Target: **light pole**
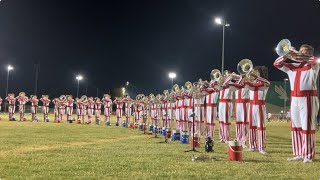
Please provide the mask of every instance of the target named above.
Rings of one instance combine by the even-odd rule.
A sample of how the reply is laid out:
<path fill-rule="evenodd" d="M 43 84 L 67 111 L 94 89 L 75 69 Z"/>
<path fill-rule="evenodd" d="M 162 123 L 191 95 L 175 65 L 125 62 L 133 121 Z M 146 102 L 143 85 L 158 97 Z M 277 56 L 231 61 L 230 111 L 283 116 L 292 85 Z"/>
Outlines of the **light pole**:
<path fill-rule="evenodd" d="M 229 27 L 231 25 L 224 20 L 220 18 L 215 18 L 215 23 L 221 25 L 222 25 L 223 32 L 222 41 L 222 60 L 221 71 L 223 74 L 224 68 L 224 43 L 225 39 L 224 41 L 225 37 L 225 27 Z"/>
<path fill-rule="evenodd" d="M 82 81 L 83 77 L 80 75 L 79 74 L 76 78 L 78 82 L 77 87 L 77 97 L 78 99 L 79 89 L 79 83 L 81 79 Z"/>
<path fill-rule="evenodd" d="M 172 72 L 169 73 L 169 78 L 171 78 L 171 86 L 173 86 L 173 79 L 176 78 L 176 73 Z"/>
<path fill-rule="evenodd" d="M 129 81 L 126 82 L 125 91 L 128 92 L 128 89 Z"/>
<path fill-rule="evenodd" d="M 127 90 L 123 87 L 122 86 L 122 91 L 123 97 L 125 95 L 126 91 Z"/>
<path fill-rule="evenodd" d="M 8 94 L 8 90 L 9 86 L 8 81 L 9 83 L 9 77 L 10 71 L 14 69 L 11 65 L 8 65 L 7 68 L 7 74 L 6 89 L 6 95 L 5 96 L 9 95 Z M 6 111 L 6 102 L 5 104 L 5 113 Z"/>

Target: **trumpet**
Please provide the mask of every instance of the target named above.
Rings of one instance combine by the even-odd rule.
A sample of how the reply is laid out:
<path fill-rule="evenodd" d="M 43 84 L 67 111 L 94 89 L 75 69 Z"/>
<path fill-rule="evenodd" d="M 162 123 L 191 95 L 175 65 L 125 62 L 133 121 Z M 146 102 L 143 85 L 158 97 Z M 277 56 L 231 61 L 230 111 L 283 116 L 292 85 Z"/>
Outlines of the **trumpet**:
<path fill-rule="evenodd" d="M 294 61 L 298 62 L 309 61 L 309 59 L 313 56 L 301 54 L 300 52 L 295 50 L 295 48 L 291 46 L 291 42 L 287 39 L 282 39 L 278 44 L 276 48 L 276 53 L 280 56 L 285 56 Z"/>

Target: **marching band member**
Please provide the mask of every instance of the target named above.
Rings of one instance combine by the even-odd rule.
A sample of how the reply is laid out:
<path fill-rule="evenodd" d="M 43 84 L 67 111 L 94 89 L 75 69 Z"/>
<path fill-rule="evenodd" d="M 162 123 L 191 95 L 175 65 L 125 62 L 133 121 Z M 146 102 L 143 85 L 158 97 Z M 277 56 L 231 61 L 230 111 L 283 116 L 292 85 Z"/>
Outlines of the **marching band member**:
<path fill-rule="evenodd" d="M 124 99 L 125 110 L 126 122 L 125 120 L 127 127 L 130 122 L 130 118 L 132 113 L 131 109 L 133 102 L 133 101 L 129 95 L 126 95 Z"/>
<path fill-rule="evenodd" d="M 150 112 L 149 107 L 149 100 L 148 96 L 144 96 L 143 101 L 142 99 L 143 106 L 142 119 L 142 123 L 145 125 L 147 125 L 147 121 L 149 114 L 149 110 Z"/>
<path fill-rule="evenodd" d="M 82 117 L 82 122 L 84 125 L 85 121 L 85 116 L 87 115 L 88 101 L 88 97 L 85 95 L 84 94 L 81 98 L 82 104 L 82 109 L 81 113 Z"/>
<path fill-rule="evenodd" d="M 16 101 L 15 94 L 13 93 L 9 94 L 8 94 L 7 98 L 6 96 L 6 102 L 7 100 L 9 105 L 8 107 L 9 117 L 9 121 L 15 121 L 14 115 L 15 111 L 15 105 Z"/>
<path fill-rule="evenodd" d="M 192 134 L 193 130 L 193 125 L 192 127 L 193 121 L 193 116 L 192 118 L 193 110 L 193 99 L 191 90 L 192 86 L 192 83 L 188 81 L 185 84 L 186 89 L 183 95 L 184 97 L 184 105 L 185 111 L 184 118 L 186 123 L 184 124 L 189 127 L 188 128 L 189 133 Z"/>
<path fill-rule="evenodd" d="M 29 100 L 31 103 L 31 107 L 32 121 L 34 122 L 38 122 L 37 116 L 36 118 L 38 105 L 39 100 L 38 100 L 36 95 L 31 95 Z"/>
<path fill-rule="evenodd" d="M 67 121 L 68 121 L 72 120 L 73 108 L 74 100 L 72 96 L 73 95 L 67 95 L 66 98 L 66 105 Z"/>
<path fill-rule="evenodd" d="M 150 100 L 149 101 L 151 107 L 150 109 L 151 113 L 149 114 L 151 114 L 151 118 L 153 127 L 155 127 L 157 123 L 156 120 L 157 116 L 156 118 L 157 107 L 157 103 L 156 103 L 154 95 L 151 93 L 149 96 Z"/>
<path fill-rule="evenodd" d="M 100 98 L 96 97 L 95 100 L 95 124 L 98 125 L 100 124 L 100 118 L 101 112 L 102 100 L 101 102 Z"/>
<path fill-rule="evenodd" d="M 94 109 L 95 103 L 93 97 L 89 97 L 88 102 L 88 108 L 87 113 L 88 111 L 88 124 L 91 124 L 93 115 L 94 115 Z"/>
<path fill-rule="evenodd" d="M 174 104 L 175 109 L 174 111 L 176 122 L 176 129 L 179 129 L 179 131 L 181 127 L 180 123 L 180 119 L 181 103 L 181 99 L 183 98 L 180 98 L 180 90 L 178 85 L 176 83 L 172 88 L 173 94 L 174 96 L 173 97 L 175 101 L 175 106 Z"/>
<path fill-rule="evenodd" d="M 28 97 L 25 94 L 25 92 L 20 92 L 18 97 L 16 97 L 17 102 L 18 100 L 19 106 L 19 111 L 20 117 L 19 121 L 24 121 L 25 109 L 25 105 L 28 101 Z"/>
<path fill-rule="evenodd" d="M 177 97 L 180 98 L 181 98 L 180 104 L 181 102 L 180 111 L 180 120 L 181 132 L 189 130 L 188 129 L 188 123 L 187 119 L 186 110 L 187 104 L 186 106 L 187 100 L 184 95 L 186 92 L 185 88 L 182 85 L 181 88 L 181 92 L 180 96 Z"/>
<path fill-rule="evenodd" d="M 167 126 L 168 128 L 172 128 L 172 121 L 174 120 L 175 102 L 173 96 L 172 98 L 172 94 L 168 94 L 167 98 L 166 96 L 167 106 L 166 104 L 167 108 L 167 119 L 168 123 Z"/>
<path fill-rule="evenodd" d="M 203 89 L 204 90 L 206 94 L 206 99 L 205 97 L 206 103 L 206 136 L 212 139 L 213 141 L 214 137 L 214 133 L 215 125 L 217 114 L 217 108 L 216 104 L 219 93 L 218 85 L 216 81 L 212 78 L 208 87 Z M 212 75 L 212 72 L 211 73 Z"/>
<path fill-rule="evenodd" d="M 117 120 L 116 124 L 120 125 L 119 124 L 119 122 L 121 122 L 123 110 L 122 108 L 123 106 L 123 102 L 122 97 L 118 98 L 117 96 L 113 103 L 115 103 L 117 106 L 116 110 Z"/>
<path fill-rule="evenodd" d="M 315 156 L 315 141 L 317 126 L 317 115 L 319 107 L 317 87 L 317 80 L 319 69 L 319 65 L 317 62 L 317 58 L 313 55 L 314 51 L 313 47 L 305 44 L 301 46 L 299 52 L 290 52 L 282 56 L 278 53 L 280 57 L 275 60 L 274 66 L 280 70 L 288 74 L 291 87 L 291 128 L 292 144 L 293 154 L 295 157 L 287 159 L 290 161 L 294 161 L 303 160 L 304 163 L 311 163 Z M 295 63 L 291 63 L 285 62 L 287 58 L 296 61 Z"/>
<path fill-rule="evenodd" d="M 59 98 L 54 98 L 52 101 L 54 105 L 54 110 L 55 122 L 60 122 L 59 117 L 59 109 L 60 103 Z"/>
<path fill-rule="evenodd" d="M 162 123 L 162 127 L 165 127 L 166 129 L 167 121 L 167 105 L 166 107 L 167 103 L 166 100 L 165 100 L 163 95 L 160 95 L 161 109 L 161 115 Z"/>
<path fill-rule="evenodd" d="M 226 70 L 225 69 L 224 76 L 219 79 L 223 82 L 222 86 L 220 83 L 220 94 L 219 107 L 218 112 L 219 110 L 220 128 L 219 127 L 220 142 L 223 143 L 227 143 L 231 138 L 230 126 L 231 124 L 231 117 L 233 113 L 233 109 L 232 98 L 233 94 L 236 89 L 232 86 L 230 86 L 230 83 L 225 83 L 226 78 L 229 76 L 230 72 Z"/>
<path fill-rule="evenodd" d="M 249 125 L 247 113 L 248 115 L 249 103 L 250 99 L 249 98 L 249 89 L 245 87 L 243 81 L 248 79 L 243 75 L 249 72 L 245 72 L 245 69 L 241 69 L 240 72 L 242 75 L 241 76 L 234 73 L 230 74 L 228 78 L 226 83 L 229 83 L 230 87 L 230 88 L 233 87 L 235 92 L 235 108 L 236 130 L 236 140 L 240 142 L 241 142 L 243 148 L 247 147 L 246 146 L 248 123 Z M 250 63 L 250 67 L 253 67 L 252 63 L 249 59 L 244 59 L 239 62 L 238 66 L 241 67 L 247 67 Z M 230 83 L 232 81 L 237 81 L 234 83 Z"/>
<path fill-rule="evenodd" d="M 259 70 L 253 70 L 249 75 L 248 73 L 249 79 L 249 80 L 245 82 L 246 86 L 249 90 L 250 103 L 249 108 L 249 151 L 254 151 L 258 150 L 261 154 L 266 154 L 265 147 L 266 149 L 266 115 L 265 100 L 266 96 L 270 83 L 270 82 L 260 76 Z M 258 138 L 257 140 L 256 134 L 258 128 Z"/>
<path fill-rule="evenodd" d="M 102 100 L 104 108 L 105 124 L 105 125 L 109 125 L 108 124 L 110 125 L 110 116 L 112 111 L 111 112 L 112 105 L 112 101 L 110 95 L 106 94 L 104 94 L 104 96 Z"/>
<path fill-rule="evenodd" d="M 63 122 L 65 111 L 67 103 L 66 101 L 66 97 L 65 95 L 61 95 L 59 99 L 59 119 L 62 123 Z"/>
<path fill-rule="evenodd" d="M 48 95 L 42 95 L 42 98 L 40 98 L 40 102 L 41 100 L 43 104 L 42 110 L 44 117 L 44 122 L 49 122 L 48 114 L 49 112 L 49 105 L 51 101 L 52 100 L 50 100 Z"/>
<path fill-rule="evenodd" d="M 82 99 L 76 98 L 76 103 L 75 101 L 76 105 L 77 117 L 77 122 L 79 125 L 82 121 L 82 117 L 83 107 Z"/>
<path fill-rule="evenodd" d="M 241 80 L 241 83 L 238 84 L 234 84 L 234 85 L 237 89 L 235 92 L 235 105 L 236 131 L 236 140 L 242 143 L 242 147 L 244 148 L 246 147 L 247 135 L 249 122 L 248 121 L 248 117 L 249 103 L 250 101 L 249 96 L 249 92 L 247 88 L 246 89 L 244 85 Z"/>
<path fill-rule="evenodd" d="M 142 118 L 143 109 L 143 105 L 142 101 L 143 97 L 140 93 L 139 96 L 138 94 L 136 100 L 134 104 L 135 110 L 135 117 L 134 115 L 135 120 L 135 124 L 141 123 L 142 125 L 141 116 Z"/>

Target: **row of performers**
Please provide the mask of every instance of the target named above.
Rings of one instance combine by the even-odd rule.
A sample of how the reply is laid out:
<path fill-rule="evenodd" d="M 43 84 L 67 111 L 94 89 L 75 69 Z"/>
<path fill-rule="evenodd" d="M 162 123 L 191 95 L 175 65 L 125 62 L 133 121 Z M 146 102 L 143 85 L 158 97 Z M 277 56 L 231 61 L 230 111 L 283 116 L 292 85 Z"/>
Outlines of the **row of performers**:
<path fill-rule="evenodd" d="M 176 120 L 176 128 L 183 132 L 187 131 L 191 134 L 193 133 L 199 137 L 204 134 L 213 139 L 215 126 L 217 118 L 219 116 L 219 137 L 221 144 L 230 141 L 231 137 L 230 127 L 231 123 L 231 116 L 235 112 L 236 126 L 236 139 L 242 143 L 243 147 L 246 147 L 247 139 L 249 134 L 249 151 L 258 151 L 263 154 L 266 153 L 266 115 L 265 100 L 270 82 L 260 76 L 261 69 L 254 70 L 245 70 L 240 75 L 226 71 L 222 75 L 220 71 L 216 69 L 211 71 L 211 81 L 209 82 L 200 80 L 195 83 L 187 82 L 180 89 L 178 85 L 174 85 L 170 92 L 166 89 L 162 95 L 155 96 L 151 94 L 148 96 L 138 95 L 135 101 L 128 101 L 128 97 L 120 98 L 116 98 L 117 107 L 116 112 L 118 121 L 121 121 L 122 113 L 122 103 L 126 103 L 126 107 L 133 103 L 137 119 L 142 116 L 150 116 L 154 127 L 158 126 L 159 120 L 162 120 L 162 127 L 171 128 L 173 120 Z M 250 60 L 239 63 L 246 69 L 248 65 L 252 68 L 252 64 Z M 235 98 L 235 111 L 233 109 L 233 94 Z M 141 123 L 146 123 L 145 120 L 150 118 L 142 118 Z"/>

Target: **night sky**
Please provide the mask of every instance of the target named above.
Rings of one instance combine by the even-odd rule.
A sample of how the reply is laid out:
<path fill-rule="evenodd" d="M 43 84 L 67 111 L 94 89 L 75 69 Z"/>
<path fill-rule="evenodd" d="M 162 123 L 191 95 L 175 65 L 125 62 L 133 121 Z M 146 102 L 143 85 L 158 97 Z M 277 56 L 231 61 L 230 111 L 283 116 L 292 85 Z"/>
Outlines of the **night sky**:
<path fill-rule="evenodd" d="M 75 77 L 79 72 L 85 79 L 80 84 L 80 94 L 87 93 L 95 96 L 98 87 L 100 96 L 116 87 L 124 86 L 126 81 L 130 81 L 129 90 L 148 94 L 151 92 L 158 93 L 165 89 L 171 88 L 171 81 L 168 77 L 168 71 L 174 71 L 178 74 L 175 82 L 181 85 L 188 81 L 196 81 L 200 78 L 209 80 L 209 74 L 212 69 L 221 67 L 222 27 L 212 23 L 215 16 L 224 17 L 231 26 L 226 29 L 225 43 L 225 69 L 236 71 L 237 63 L 244 58 L 250 58 L 255 65 L 266 65 L 269 69 L 269 80 L 282 80 L 287 76 L 273 67 L 272 63 L 277 57 L 274 48 L 281 39 L 288 38 L 296 48 L 305 43 L 312 45 L 316 48 L 316 53 L 320 54 L 320 1 L 314 0 L 287 1 L 273 0 L 257 1 L 173 0 L 119 0 L 109 1 L 51 0 L 1 0 L 0 5 L 0 48 L 1 96 L 5 95 L 6 77 L 6 67 L 9 63 L 15 67 L 14 71 L 10 71 L 9 92 L 25 91 L 32 94 L 34 85 L 34 65 L 35 61 L 40 61 L 39 86 L 39 94 L 75 94 L 77 85 Z"/>

